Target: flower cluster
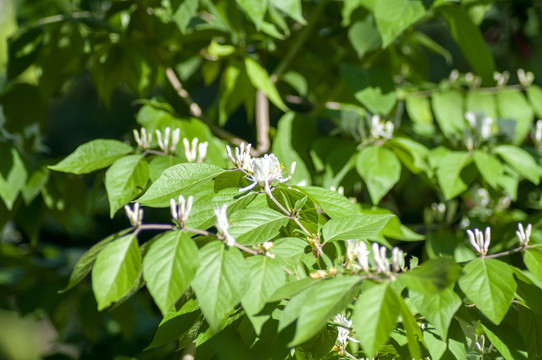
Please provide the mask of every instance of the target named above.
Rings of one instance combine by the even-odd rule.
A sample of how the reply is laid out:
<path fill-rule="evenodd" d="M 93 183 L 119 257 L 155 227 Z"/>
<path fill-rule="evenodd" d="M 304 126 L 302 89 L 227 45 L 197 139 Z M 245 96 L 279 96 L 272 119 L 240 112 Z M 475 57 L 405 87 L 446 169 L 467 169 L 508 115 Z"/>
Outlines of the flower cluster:
<path fill-rule="evenodd" d="M 525 248 L 528 244 L 530 237 L 532 229 L 532 225 L 530 224 L 529 223 L 525 229 L 521 223 L 518 223 L 518 229 L 516 232 L 516 234 L 518 238 L 522 248 Z"/>
<path fill-rule="evenodd" d="M 378 139 L 382 138 L 385 139 L 389 139 L 393 137 L 394 125 L 391 121 L 382 121 L 379 115 L 373 115 L 371 118 L 371 123 L 370 130 L 372 139 Z"/>
<path fill-rule="evenodd" d="M 155 130 L 157 138 L 158 145 L 161 150 L 166 154 L 174 152 L 178 143 L 180 139 L 180 129 L 178 128 L 171 133 L 170 127 L 166 127 L 163 135 L 159 130 Z M 171 135 L 171 145 L 170 142 L 170 133 Z"/>
<path fill-rule="evenodd" d="M 471 151 L 475 148 L 479 147 L 482 141 L 486 141 L 490 139 L 492 132 L 493 119 L 487 116 L 482 112 L 466 112 L 465 117 L 471 127 L 464 131 L 464 138 L 465 146 Z"/>
<path fill-rule="evenodd" d="M 143 214 L 143 209 L 140 208 L 140 204 L 136 202 L 134 205 L 133 210 L 131 209 L 129 205 L 125 205 L 124 207 L 126 212 L 126 214 L 130 222 L 133 227 L 138 227 L 142 224 Z"/>
<path fill-rule="evenodd" d="M 382 273 L 389 276 L 400 271 L 404 265 L 404 252 L 396 247 L 392 248 L 391 257 L 391 263 L 387 256 L 387 250 L 385 246 L 380 247 L 378 243 L 372 243 L 373 265 L 373 269 L 375 273 Z M 358 240 L 347 240 L 347 261 L 354 269 L 361 268 L 366 273 L 370 273 L 369 258 L 370 253 L 365 242 Z M 356 259 L 358 263 L 354 263 Z"/>
<path fill-rule="evenodd" d="M 152 140 L 152 133 L 147 133 L 145 128 L 141 128 L 140 132 L 137 131 L 139 130 L 134 129 L 133 132 L 135 140 L 139 147 L 140 147 L 146 150 L 150 148 Z"/>
<path fill-rule="evenodd" d="M 235 148 L 235 157 L 229 145 L 226 146 L 228 157 L 237 168 L 244 170 L 248 172 L 252 172 L 252 158 L 250 154 L 251 147 L 250 143 L 245 145 L 244 141 L 240 146 Z"/>
<path fill-rule="evenodd" d="M 483 257 L 487 254 L 491 239 L 491 232 L 490 227 L 486 227 L 485 234 L 477 228 L 473 231 L 467 228 L 467 234 L 470 242 L 473 247 L 479 255 Z"/>
<path fill-rule="evenodd" d="M 347 345 L 347 341 L 350 340 L 356 342 L 360 342 L 350 336 L 351 333 L 352 321 L 347 319 L 343 314 L 337 314 L 333 319 L 334 322 L 338 324 L 337 329 L 337 341 L 340 347 L 339 352 L 343 353 Z"/>
<path fill-rule="evenodd" d="M 227 205 L 225 203 L 221 208 L 213 209 L 216 217 L 216 227 L 220 235 L 221 235 L 227 246 L 234 246 L 236 242 L 234 238 L 230 235 L 228 231 L 229 227 L 229 222 L 227 216 Z"/>
<path fill-rule="evenodd" d="M 183 142 L 185 151 L 185 155 L 188 161 L 192 163 L 192 162 L 196 162 L 200 163 L 204 160 L 207 152 L 208 142 L 202 142 L 198 144 L 199 140 L 197 137 L 192 140 L 191 146 L 188 139 L 184 137 Z"/>
<path fill-rule="evenodd" d="M 193 202 L 193 196 L 190 196 L 186 199 L 181 195 L 176 203 L 174 199 L 170 199 L 170 208 L 173 221 L 177 224 L 182 227 L 186 224 L 189 215 L 192 208 Z"/>

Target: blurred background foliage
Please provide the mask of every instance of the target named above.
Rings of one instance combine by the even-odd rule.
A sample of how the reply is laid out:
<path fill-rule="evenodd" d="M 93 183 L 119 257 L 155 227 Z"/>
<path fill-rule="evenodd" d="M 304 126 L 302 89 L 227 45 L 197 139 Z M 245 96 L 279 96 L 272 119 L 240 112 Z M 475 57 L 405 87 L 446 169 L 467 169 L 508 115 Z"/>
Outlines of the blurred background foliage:
<path fill-rule="evenodd" d="M 145 123 L 145 116 L 199 117 L 221 140 L 229 140 L 232 135 L 258 144 L 256 90 L 263 90 L 269 99 L 270 137 L 283 133 L 271 149 L 292 161 L 289 152 L 301 159 L 297 180 L 326 186 L 343 185 L 346 194 L 365 204 L 375 203 L 354 168 L 337 175 L 361 141 L 359 127 L 367 115 L 378 114 L 393 121 L 402 134 L 415 138 L 431 149 L 443 144 L 452 149 L 462 148 L 460 137 L 448 134 L 423 95 L 427 91 L 449 87 L 452 70 L 459 70 L 459 88 L 469 92 L 473 84 L 464 73 L 473 72 L 480 77 L 481 87 L 494 87 L 493 71 L 510 71 L 510 84 L 519 84 L 515 71 L 520 68 L 533 72 L 536 85 L 542 78 L 542 4 L 533 0 L 390 1 L 348 0 L 269 1 L 229 0 L 0 0 L 0 198 L 0 358 L 12 359 L 175 358 L 173 344 L 145 352 L 162 317 L 145 291 L 109 311 L 97 312 L 89 281 L 65 293 L 58 292 L 65 287 L 71 270 L 82 253 L 98 240 L 128 225 L 122 213 L 111 219 L 101 171 L 95 176 L 68 176 L 51 172 L 46 167 L 72 152 L 78 145 L 96 138 L 131 139 L 131 130 Z M 404 171 L 394 189 L 380 201 L 380 206 L 392 210 L 403 221 L 430 238 L 445 238 L 452 250 L 467 224 L 501 226 L 505 233 L 513 234 L 516 221 L 536 218 L 540 208 L 540 188 L 524 180 L 516 195 L 494 190 L 487 197 L 478 184 L 451 196 L 444 195 L 430 180 Z M 167 71 L 173 71 L 191 97 L 180 97 Z M 429 258 L 434 248 L 418 245 L 408 250 Z M 278 122 L 287 107 L 295 112 L 295 120 Z M 541 114 L 542 103 L 534 101 L 530 117 Z M 447 215 L 432 205 L 446 201 Z M 192 100 L 200 106 L 202 114 L 189 107 Z M 147 218 L 160 216 L 149 211 Z M 523 136 L 529 134 L 531 119 Z"/>

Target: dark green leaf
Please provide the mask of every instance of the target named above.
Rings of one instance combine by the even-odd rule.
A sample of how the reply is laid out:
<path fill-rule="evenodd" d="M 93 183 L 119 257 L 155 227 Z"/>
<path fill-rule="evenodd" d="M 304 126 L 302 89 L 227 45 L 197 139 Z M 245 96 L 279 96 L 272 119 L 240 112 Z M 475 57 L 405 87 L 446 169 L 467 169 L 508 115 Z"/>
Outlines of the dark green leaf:
<path fill-rule="evenodd" d="M 454 315 L 461 305 L 462 303 L 460 298 L 450 287 L 440 292 L 429 294 L 415 293 L 417 292 L 410 293 L 410 298 L 423 316 L 435 327 L 442 339 L 446 339 L 448 335 L 448 330 L 451 321 Z"/>
<path fill-rule="evenodd" d="M 413 270 L 401 274 L 400 276 L 410 290 L 425 294 L 434 294 L 444 290 L 453 284 L 459 277 L 461 273 L 461 269 L 452 258 L 442 257 L 444 258 L 435 259 L 427 261 Z"/>
<path fill-rule="evenodd" d="M 386 195 L 399 180 L 401 171 L 401 164 L 394 153 L 388 149 L 377 145 L 371 145 L 362 150 L 357 157 L 356 164 L 356 169 L 365 182 L 372 200 L 374 204 L 378 204 L 382 198 Z"/>
<path fill-rule="evenodd" d="M 394 215 L 389 214 L 375 215 L 366 215 L 360 214 L 349 216 L 341 217 L 329 220 L 323 227 L 322 232 L 325 242 L 354 239 L 366 239 L 375 237 L 384 227 L 387 223 Z"/>

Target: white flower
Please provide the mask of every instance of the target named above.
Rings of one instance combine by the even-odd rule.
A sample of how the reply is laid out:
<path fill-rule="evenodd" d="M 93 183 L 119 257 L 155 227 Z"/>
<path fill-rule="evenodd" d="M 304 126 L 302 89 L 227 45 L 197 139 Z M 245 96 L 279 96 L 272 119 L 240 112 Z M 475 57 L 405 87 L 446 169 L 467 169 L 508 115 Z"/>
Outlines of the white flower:
<path fill-rule="evenodd" d="M 372 246 L 374 262 L 375 270 L 378 273 L 383 272 L 381 273 L 389 274 L 390 272 L 390 265 L 389 260 L 386 255 L 387 250 L 385 246 L 380 247 L 377 243 L 373 243 Z"/>
<path fill-rule="evenodd" d="M 163 135 L 159 130 L 155 130 L 157 136 L 157 140 L 159 148 L 165 153 L 173 153 L 175 150 L 178 143 L 180 139 L 180 129 L 178 128 L 171 133 L 170 127 L 166 127 Z M 170 133 L 171 135 L 171 146 L 170 143 Z"/>
<path fill-rule="evenodd" d="M 478 254 L 479 254 L 483 257 L 487 254 L 491 238 L 491 234 L 490 227 L 486 227 L 485 232 L 485 236 L 480 230 L 476 228 L 474 232 L 467 228 L 467 233 L 469 240 L 471 244 Z"/>
<path fill-rule="evenodd" d="M 395 273 L 399 272 L 404 264 L 404 252 L 395 246 L 392 250 L 392 269 Z"/>
<path fill-rule="evenodd" d="M 133 131 L 134 136 L 135 140 L 139 147 L 143 148 L 144 149 L 149 149 L 151 144 L 152 138 L 152 133 L 147 133 L 145 128 L 141 128 L 140 133 L 135 128 Z M 141 137 L 140 135 L 141 132 Z"/>
<path fill-rule="evenodd" d="M 267 154 L 262 157 L 253 159 L 252 162 L 253 173 L 247 176 L 248 180 L 252 181 L 252 184 L 239 190 L 241 192 L 252 189 L 258 184 L 268 192 L 275 181 L 283 183 L 290 179 L 295 170 L 295 162 L 292 163 L 289 175 L 285 177 L 283 175 L 283 167 L 274 154 Z"/>
<path fill-rule="evenodd" d="M 476 115 L 472 112 L 467 112 L 465 115 L 465 117 L 469 123 L 471 127 L 475 128 L 476 126 Z"/>
<path fill-rule="evenodd" d="M 368 256 L 370 252 L 367 249 L 365 242 L 358 240 L 347 240 L 347 257 L 349 262 L 352 263 L 356 259 L 361 267 L 365 272 L 369 272 L 369 267 Z"/>
<path fill-rule="evenodd" d="M 226 146 L 228 157 L 237 168 L 242 169 L 249 172 L 252 172 L 252 158 L 250 154 L 251 144 L 245 144 L 244 142 L 240 144 L 240 147 L 235 147 L 235 156 L 233 156 L 230 146 Z"/>
<path fill-rule="evenodd" d="M 137 227 L 141 225 L 142 224 L 143 214 L 143 209 L 140 209 L 140 204 L 136 202 L 134 205 L 133 210 L 132 210 L 128 204 L 124 206 L 126 214 L 130 222 L 133 227 Z"/>
<path fill-rule="evenodd" d="M 489 138 L 491 134 L 491 126 L 493 122 L 492 118 L 485 116 L 482 121 L 480 133 L 481 137 L 486 140 L 489 139 Z"/>
<path fill-rule="evenodd" d="M 220 208 L 213 209 L 216 217 L 216 227 L 218 231 L 225 241 L 226 245 L 230 247 L 235 245 L 235 239 L 228 233 L 229 224 L 227 216 L 227 205 L 225 204 Z"/>
<path fill-rule="evenodd" d="M 389 139 L 393 137 L 394 125 L 390 120 L 385 122 L 381 120 L 379 115 L 373 115 L 371 118 L 371 135 L 373 139 L 378 139 L 380 138 Z"/>
<path fill-rule="evenodd" d="M 530 224 L 529 223 L 525 229 L 521 223 L 518 223 L 518 229 L 516 232 L 516 234 L 519 240 L 522 247 L 525 248 L 529 242 L 532 229 L 532 225 Z"/>
<path fill-rule="evenodd" d="M 191 147 L 187 138 L 184 138 L 183 141 L 185 152 L 186 159 L 190 162 L 197 162 L 199 163 L 203 161 L 205 157 L 207 152 L 208 142 L 203 142 L 198 144 L 199 139 L 197 137 L 192 140 Z"/>
<path fill-rule="evenodd" d="M 537 120 L 534 127 L 532 134 L 532 136 L 534 140 L 535 145 L 540 148 L 542 148 L 542 120 Z"/>
<path fill-rule="evenodd" d="M 330 189 L 330 190 L 335 191 L 341 195 L 344 195 L 344 188 L 343 186 L 339 186 L 337 189 L 335 186 L 331 186 Z"/>
<path fill-rule="evenodd" d="M 189 215 L 192 208 L 193 200 L 193 196 L 189 196 L 186 200 L 182 195 L 180 195 L 177 204 L 174 199 L 170 199 L 170 207 L 171 213 L 173 220 L 181 226 L 185 226 L 183 225 L 186 224 Z"/>
<path fill-rule="evenodd" d="M 346 345 L 348 340 L 351 340 L 355 342 L 359 342 L 359 341 L 349 336 L 351 332 L 352 321 L 347 319 L 346 317 L 341 314 L 337 314 L 333 319 L 334 322 L 340 324 L 337 328 L 337 340 L 340 344 L 343 349 L 344 349 Z"/>

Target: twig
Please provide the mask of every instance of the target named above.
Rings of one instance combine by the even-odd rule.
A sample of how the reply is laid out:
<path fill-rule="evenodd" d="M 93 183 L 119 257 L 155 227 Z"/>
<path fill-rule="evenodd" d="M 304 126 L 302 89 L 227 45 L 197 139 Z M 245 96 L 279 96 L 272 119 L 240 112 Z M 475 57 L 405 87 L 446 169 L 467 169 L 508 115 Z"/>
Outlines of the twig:
<path fill-rule="evenodd" d="M 70 14 L 62 14 L 46 17 L 41 19 L 36 23 L 39 25 L 43 25 L 50 24 L 67 20 L 71 19 L 88 18 L 92 17 L 91 13 L 87 11 L 83 11 L 79 12 L 75 12 Z"/>
<path fill-rule="evenodd" d="M 296 216 L 294 216 L 285 208 L 276 199 L 272 194 L 270 190 L 265 189 L 265 192 L 277 206 L 277 207 L 292 219 L 302 231 L 306 233 L 307 235 L 311 235 L 311 234 L 303 225 Z"/>

